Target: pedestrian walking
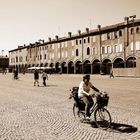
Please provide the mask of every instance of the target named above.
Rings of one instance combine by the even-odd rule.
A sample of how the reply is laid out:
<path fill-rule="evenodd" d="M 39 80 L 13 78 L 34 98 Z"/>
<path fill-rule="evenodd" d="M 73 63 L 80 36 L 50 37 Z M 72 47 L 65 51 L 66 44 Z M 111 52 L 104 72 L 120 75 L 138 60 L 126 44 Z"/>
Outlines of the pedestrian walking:
<path fill-rule="evenodd" d="M 35 68 L 34 77 L 34 86 L 36 86 L 36 82 L 38 87 L 39 85 L 39 74 L 37 70 Z"/>
<path fill-rule="evenodd" d="M 111 68 L 110 74 L 110 78 L 113 77 L 114 79 L 113 70 Z"/>
<path fill-rule="evenodd" d="M 43 85 L 46 86 L 46 78 L 48 81 L 48 77 L 47 72 L 45 69 L 42 74 L 43 81 Z"/>
<path fill-rule="evenodd" d="M 18 74 L 18 69 L 14 69 L 13 73 L 14 77 L 15 80 L 19 79 Z"/>

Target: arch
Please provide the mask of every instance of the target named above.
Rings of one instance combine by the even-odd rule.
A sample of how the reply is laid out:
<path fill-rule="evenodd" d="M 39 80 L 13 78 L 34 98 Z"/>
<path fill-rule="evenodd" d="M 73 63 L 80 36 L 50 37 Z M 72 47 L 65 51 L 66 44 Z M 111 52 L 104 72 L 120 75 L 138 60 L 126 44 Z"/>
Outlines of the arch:
<path fill-rule="evenodd" d="M 103 60 L 101 66 L 100 71 L 101 69 L 101 74 L 110 74 L 110 72 L 112 68 L 112 63 L 110 59 L 107 58 Z"/>
<path fill-rule="evenodd" d="M 91 62 L 88 60 L 86 60 L 83 64 L 83 73 L 86 74 L 91 74 Z"/>
<path fill-rule="evenodd" d="M 132 68 L 136 67 L 136 58 L 132 56 L 128 58 L 127 57 L 126 64 L 127 69 L 128 68 L 131 68 L 134 67 Z"/>
<path fill-rule="evenodd" d="M 100 74 L 100 64 L 101 64 L 99 60 L 97 59 L 95 59 L 92 63 L 92 74 Z"/>
<path fill-rule="evenodd" d="M 77 61 L 75 64 L 75 70 L 76 74 L 84 73 L 82 71 L 82 62 L 81 61 Z"/>
<path fill-rule="evenodd" d="M 74 62 L 73 61 L 69 61 L 68 64 L 68 73 L 73 74 L 74 72 Z"/>
<path fill-rule="evenodd" d="M 61 71 L 61 67 L 59 62 L 56 62 L 55 66 L 56 72 L 56 73 L 60 73 Z"/>
<path fill-rule="evenodd" d="M 54 65 L 54 63 L 50 63 L 50 67 L 53 67 Z"/>
<path fill-rule="evenodd" d="M 47 67 L 48 65 L 48 63 L 45 63 L 44 66 Z"/>
<path fill-rule="evenodd" d="M 40 67 L 43 67 L 43 63 L 42 64 L 41 62 Z"/>
<path fill-rule="evenodd" d="M 25 64 L 25 68 L 27 68 L 27 64 Z"/>
<path fill-rule="evenodd" d="M 62 72 L 61 70 L 62 73 L 67 73 L 67 66 L 66 62 L 62 62 L 61 64 L 61 68 Z"/>
<path fill-rule="evenodd" d="M 28 64 L 28 67 L 31 67 L 31 64 Z"/>
<path fill-rule="evenodd" d="M 116 58 L 113 63 L 113 68 L 124 68 L 124 62 L 122 58 Z"/>

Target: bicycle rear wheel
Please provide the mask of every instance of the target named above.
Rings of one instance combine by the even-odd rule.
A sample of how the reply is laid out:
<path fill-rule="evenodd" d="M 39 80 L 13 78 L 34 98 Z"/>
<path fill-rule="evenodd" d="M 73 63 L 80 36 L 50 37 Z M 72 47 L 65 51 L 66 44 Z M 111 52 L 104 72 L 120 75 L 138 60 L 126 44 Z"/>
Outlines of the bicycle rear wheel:
<path fill-rule="evenodd" d="M 95 111 L 94 115 L 96 126 L 97 124 L 97 127 L 104 129 L 108 129 L 110 127 L 111 123 L 111 116 L 108 110 L 104 108 L 97 108 Z"/>
<path fill-rule="evenodd" d="M 85 119 L 85 112 L 78 109 L 80 108 L 75 105 L 77 104 L 74 104 L 73 107 L 73 114 L 75 118 L 79 121 L 81 121 Z"/>

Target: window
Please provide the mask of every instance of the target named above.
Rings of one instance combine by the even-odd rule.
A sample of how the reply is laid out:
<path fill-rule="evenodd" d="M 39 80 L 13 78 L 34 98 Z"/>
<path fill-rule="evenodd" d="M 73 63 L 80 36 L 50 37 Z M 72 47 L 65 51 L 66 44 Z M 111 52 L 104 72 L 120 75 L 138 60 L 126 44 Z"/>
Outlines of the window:
<path fill-rule="evenodd" d="M 79 40 L 80 45 L 82 42 L 82 40 Z"/>
<path fill-rule="evenodd" d="M 117 31 L 115 31 L 114 34 L 114 38 L 117 38 Z"/>
<path fill-rule="evenodd" d="M 113 48 L 113 52 L 116 53 L 117 51 L 117 46 L 116 44 Z"/>
<path fill-rule="evenodd" d="M 120 52 L 120 46 L 118 45 L 116 45 L 116 52 Z"/>
<path fill-rule="evenodd" d="M 120 48 L 120 52 L 122 52 L 123 51 L 123 47 L 121 43 L 119 46 Z"/>
<path fill-rule="evenodd" d="M 88 37 L 88 43 L 90 43 L 90 37 Z"/>
<path fill-rule="evenodd" d="M 58 52 L 58 58 L 60 58 L 60 52 Z"/>
<path fill-rule="evenodd" d="M 136 28 L 136 33 L 139 33 L 140 31 L 139 27 Z"/>
<path fill-rule="evenodd" d="M 134 29 L 132 27 L 130 31 L 131 35 L 132 35 L 134 31 Z"/>
<path fill-rule="evenodd" d="M 78 49 L 76 49 L 76 56 L 80 55 L 79 54 Z"/>
<path fill-rule="evenodd" d="M 112 52 L 111 47 L 112 46 L 107 46 L 107 53 L 111 53 Z"/>
<path fill-rule="evenodd" d="M 46 59 L 46 54 L 44 54 L 44 59 Z"/>
<path fill-rule="evenodd" d="M 95 48 L 93 48 L 93 54 L 95 54 Z"/>
<path fill-rule="evenodd" d="M 119 33 L 119 37 L 123 36 L 122 35 L 122 31 L 120 29 Z"/>
<path fill-rule="evenodd" d="M 22 62 L 23 60 L 22 56 L 19 57 L 19 62 Z"/>
<path fill-rule="evenodd" d="M 18 57 L 16 57 L 16 62 L 18 62 Z"/>
<path fill-rule="evenodd" d="M 133 42 L 131 42 L 131 50 L 133 50 Z"/>
<path fill-rule="evenodd" d="M 40 60 L 42 60 L 42 55 L 40 55 Z"/>
<path fill-rule="evenodd" d="M 136 43 L 136 50 L 140 50 L 140 42 L 138 40 Z"/>
<path fill-rule="evenodd" d="M 102 47 L 102 54 L 106 53 L 105 52 L 105 47 Z"/>
<path fill-rule="evenodd" d="M 87 51 L 87 55 L 90 55 L 90 48 L 88 46 Z"/>
<path fill-rule="evenodd" d="M 76 38 L 76 45 L 78 45 L 78 40 Z"/>
<path fill-rule="evenodd" d="M 102 41 L 106 40 L 106 35 L 104 34 L 102 34 L 101 39 L 102 37 Z"/>
<path fill-rule="evenodd" d="M 105 48 L 105 53 L 107 53 L 107 46 L 103 47 Z"/>
<path fill-rule="evenodd" d="M 110 33 L 107 33 L 107 39 L 111 39 Z"/>
<path fill-rule="evenodd" d="M 84 43 L 86 43 L 86 39 L 84 39 Z"/>

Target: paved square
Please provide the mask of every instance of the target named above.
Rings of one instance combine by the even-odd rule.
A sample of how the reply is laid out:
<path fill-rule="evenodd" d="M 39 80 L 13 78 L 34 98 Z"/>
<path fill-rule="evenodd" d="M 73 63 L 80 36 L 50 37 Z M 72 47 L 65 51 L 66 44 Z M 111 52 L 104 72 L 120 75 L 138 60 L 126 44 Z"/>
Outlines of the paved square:
<path fill-rule="evenodd" d="M 73 116 L 72 109 L 73 101 L 68 99 L 70 93 L 69 89 L 74 86 L 78 86 L 82 79 L 82 75 L 49 75 L 49 79 L 47 82 L 47 87 L 43 87 L 42 80 L 40 77 L 40 87 L 33 87 L 33 74 L 26 74 L 24 75 L 20 74 L 20 80 L 13 80 L 11 74 L 4 75 L 0 74 L 0 140 L 139 140 L 140 138 L 140 79 L 126 78 L 119 78 L 109 79 L 109 76 L 91 75 L 91 82 L 97 87 L 102 90 L 107 91 L 110 97 L 109 104 L 107 108 L 111 114 L 112 118 L 112 123 L 111 128 L 106 131 L 100 129 L 85 123 L 78 123 Z"/>

